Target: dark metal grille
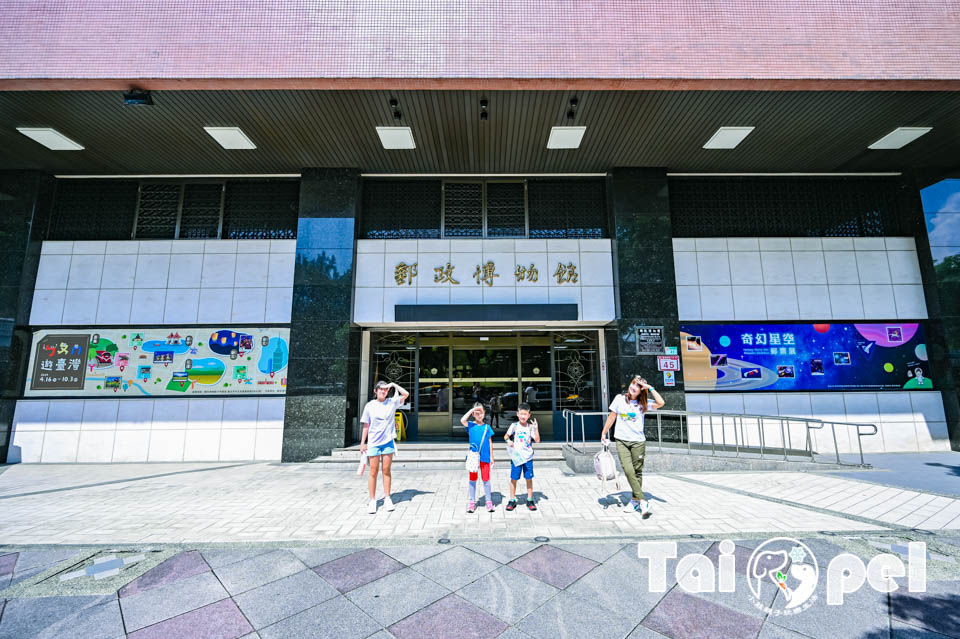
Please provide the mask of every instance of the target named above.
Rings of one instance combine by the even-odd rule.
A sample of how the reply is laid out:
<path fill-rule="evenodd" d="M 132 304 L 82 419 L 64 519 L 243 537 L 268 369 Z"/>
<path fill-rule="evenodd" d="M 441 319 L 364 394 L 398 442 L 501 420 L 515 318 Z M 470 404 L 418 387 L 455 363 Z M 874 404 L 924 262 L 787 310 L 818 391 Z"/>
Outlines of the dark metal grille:
<path fill-rule="evenodd" d="M 671 178 L 669 183 L 670 203 L 673 232 L 676 237 L 775 236 L 848 237 L 913 235 L 908 226 L 911 203 L 896 180 L 881 178 L 812 178 Z"/>
<path fill-rule="evenodd" d="M 449 182 L 444 185 L 444 237 L 483 237 L 483 182 L 477 182 L 463 183 Z"/>
<path fill-rule="evenodd" d="M 570 409 L 575 410 L 598 410 L 599 406 L 599 391 L 597 381 L 598 368 L 597 347 L 597 337 L 595 332 L 584 333 L 554 333 L 555 380 L 556 386 L 556 410 Z"/>
<path fill-rule="evenodd" d="M 440 237 L 441 215 L 441 182 L 437 180 L 364 180 L 363 187 L 361 225 L 361 237 L 368 239 L 435 239 Z"/>
<path fill-rule="evenodd" d="M 526 215 L 525 186 L 523 182 L 488 182 L 486 198 L 487 224 L 487 237 L 526 237 Z"/>
<path fill-rule="evenodd" d="M 528 181 L 529 238 L 600 238 L 609 237 L 607 219 L 605 181 L 600 179 L 538 180 L 532 179 Z"/>
<path fill-rule="evenodd" d="M 176 225 L 182 187 L 181 183 L 141 183 L 136 224 L 135 237 L 141 239 L 171 239 L 175 237 Z"/>
<path fill-rule="evenodd" d="M 270 180 L 272 181 L 240 181 L 227 183 L 225 194 L 222 239 L 296 239 L 299 204 L 299 181 Z"/>
<path fill-rule="evenodd" d="M 216 183 L 212 184 L 186 184 L 184 190 L 182 210 L 178 237 L 182 239 L 217 238 L 219 229 L 223 189 L 223 184 Z"/>
<path fill-rule="evenodd" d="M 131 238 L 137 205 L 138 181 L 92 180 L 62 180 L 57 180 L 57 190 L 47 240 L 122 240 Z"/>

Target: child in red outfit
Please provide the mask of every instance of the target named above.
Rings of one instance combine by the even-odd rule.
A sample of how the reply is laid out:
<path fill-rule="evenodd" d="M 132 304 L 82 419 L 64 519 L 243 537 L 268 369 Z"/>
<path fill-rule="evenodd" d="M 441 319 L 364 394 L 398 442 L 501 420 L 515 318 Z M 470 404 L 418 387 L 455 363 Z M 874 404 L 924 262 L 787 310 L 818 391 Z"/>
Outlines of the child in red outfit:
<path fill-rule="evenodd" d="M 476 484 L 478 477 L 483 481 L 487 512 L 492 512 L 494 508 L 491 491 L 490 474 L 494 459 L 491 442 L 494 432 L 492 428 L 484 422 L 485 414 L 484 406 L 478 402 L 472 409 L 463 415 L 461 422 L 467 429 L 467 434 L 472 449 L 480 453 L 479 473 L 469 472 L 469 498 L 467 512 L 472 513 L 476 508 Z"/>

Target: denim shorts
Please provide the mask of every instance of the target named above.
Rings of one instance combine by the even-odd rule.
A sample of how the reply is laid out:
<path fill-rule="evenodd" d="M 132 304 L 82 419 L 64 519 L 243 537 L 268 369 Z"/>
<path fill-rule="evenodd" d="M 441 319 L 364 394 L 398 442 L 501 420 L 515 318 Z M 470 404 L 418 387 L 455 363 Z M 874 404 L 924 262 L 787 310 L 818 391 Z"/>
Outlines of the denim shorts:
<path fill-rule="evenodd" d="M 511 462 L 510 478 L 515 481 L 520 479 L 521 474 L 521 470 L 525 479 L 530 480 L 534 479 L 533 463 L 532 459 L 521 465 L 516 465 Z"/>
<path fill-rule="evenodd" d="M 375 457 L 383 455 L 395 454 L 395 448 L 393 442 L 389 442 L 385 444 L 377 446 L 368 446 L 367 453 L 368 457 Z"/>

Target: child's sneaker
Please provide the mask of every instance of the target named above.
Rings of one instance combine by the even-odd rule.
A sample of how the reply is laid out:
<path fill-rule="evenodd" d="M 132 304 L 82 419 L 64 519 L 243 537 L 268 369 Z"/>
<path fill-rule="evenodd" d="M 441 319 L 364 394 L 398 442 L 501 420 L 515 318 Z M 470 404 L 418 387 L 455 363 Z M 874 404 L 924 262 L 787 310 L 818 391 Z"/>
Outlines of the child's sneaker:
<path fill-rule="evenodd" d="M 472 513 L 475 512 L 476 506 L 474 501 L 470 501 L 468 502 L 467 511 L 468 513 Z"/>
<path fill-rule="evenodd" d="M 368 509 L 368 513 L 371 514 L 375 514 L 377 510 L 377 500 L 375 499 L 371 499 L 369 503 Z"/>
<path fill-rule="evenodd" d="M 491 502 L 487 502 L 486 504 L 486 508 L 488 512 L 494 512 L 495 508 L 493 503 Z"/>
<path fill-rule="evenodd" d="M 651 513 L 651 506 L 648 500 L 644 500 L 639 503 L 639 507 L 638 509 L 644 519 L 648 518 Z"/>
<path fill-rule="evenodd" d="M 505 508 L 508 511 L 513 511 L 517 506 L 517 501 L 516 499 L 512 499 L 508 501 L 508 503 Z"/>
<path fill-rule="evenodd" d="M 635 499 L 631 499 L 629 503 L 623 506 L 627 511 L 639 511 L 640 507 L 639 501 Z"/>
<path fill-rule="evenodd" d="M 536 511 L 537 507 L 533 500 L 528 500 L 526 503 L 528 510 L 532 511 Z"/>
<path fill-rule="evenodd" d="M 395 510 L 395 506 L 390 497 L 391 496 L 386 496 L 384 502 L 385 507 L 387 511 L 393 511 Z"/>

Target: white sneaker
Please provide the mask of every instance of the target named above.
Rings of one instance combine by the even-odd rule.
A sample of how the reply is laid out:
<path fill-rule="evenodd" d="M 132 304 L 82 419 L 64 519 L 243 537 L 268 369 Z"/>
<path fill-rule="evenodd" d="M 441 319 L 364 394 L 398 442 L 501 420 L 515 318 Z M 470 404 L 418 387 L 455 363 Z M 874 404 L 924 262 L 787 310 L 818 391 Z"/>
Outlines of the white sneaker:
<path fill-rule="evenodd" d="M 390 497 L 386 495 L 384 502 L 385 507 L 387 511 L 393 511 L 395 510 L 395 506 Z"/>
<path fill-rule="evenodd" d="M 642 517 L 646 518 L 650 516 L 651 512 L 651 506 L 648 500 L 643 500 L 640 504 L 640 510 Z"/>
<path fill-rule="evenodd" d="M 375 514 L 377 511 L 377 500 L 375 499 L 371 499 L 369 503 L 368 512 L 370 514 Z"/>

